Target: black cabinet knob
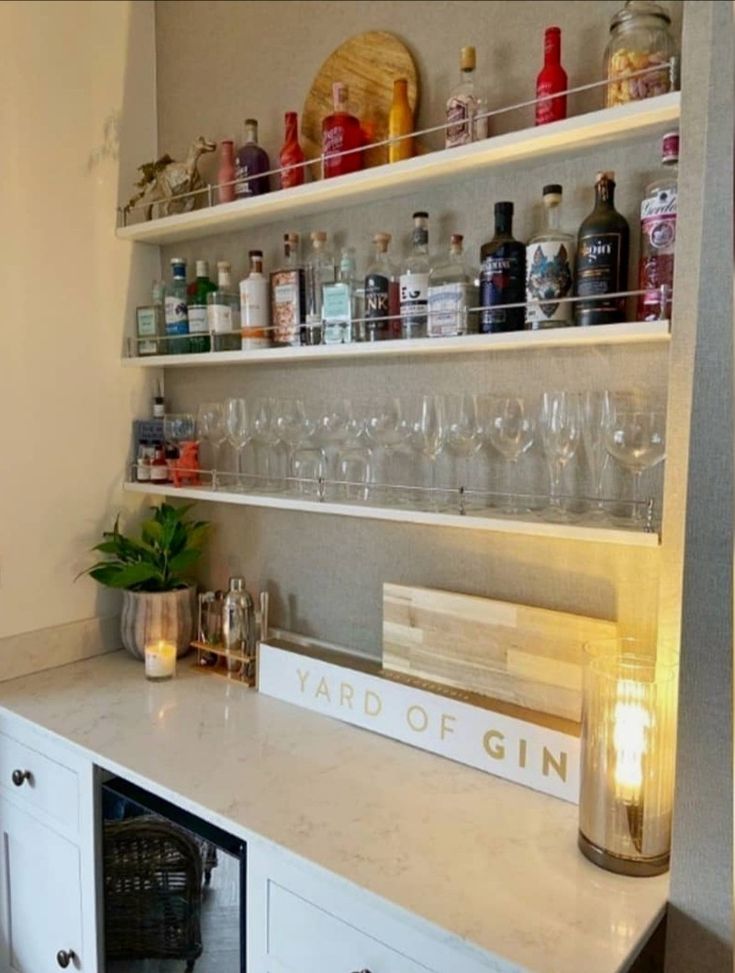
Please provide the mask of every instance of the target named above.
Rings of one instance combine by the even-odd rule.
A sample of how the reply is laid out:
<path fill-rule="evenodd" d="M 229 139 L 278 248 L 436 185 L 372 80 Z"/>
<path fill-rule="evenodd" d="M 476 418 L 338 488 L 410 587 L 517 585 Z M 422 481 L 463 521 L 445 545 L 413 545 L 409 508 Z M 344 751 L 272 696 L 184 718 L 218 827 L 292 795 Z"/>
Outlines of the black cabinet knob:
<path fill-rule="evenodd" d="M 76 955 L 73 950 L 60 950 L 57 954 L 56 958 L 58 966 L 65 969 L 76 959 Z"/>
<path fill-rule="evenodd" d="M 32 776 L 30 771 L 26 770 L 15 769 L 12 773 L 12 781 L 15 786 L 19 787 L 23 785 L 25 781 L 30 781 Z"/>

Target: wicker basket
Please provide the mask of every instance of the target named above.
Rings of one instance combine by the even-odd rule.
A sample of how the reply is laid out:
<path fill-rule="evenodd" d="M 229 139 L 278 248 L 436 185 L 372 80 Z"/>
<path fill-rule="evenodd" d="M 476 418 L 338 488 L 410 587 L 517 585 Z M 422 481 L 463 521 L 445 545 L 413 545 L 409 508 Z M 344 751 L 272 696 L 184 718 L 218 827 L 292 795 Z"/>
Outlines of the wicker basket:
<path fill-rule="evenodd" d="M 190 835 L 172 823 L 153 817 L 141 817 L 118 822 L 104 822 L 105 951 L 108 959 L 180 959 L 186 961 L 186 970 L 191 971 L 202 950 L 200 921 L 202 894 L 202 859 L 199 845 Z"/>

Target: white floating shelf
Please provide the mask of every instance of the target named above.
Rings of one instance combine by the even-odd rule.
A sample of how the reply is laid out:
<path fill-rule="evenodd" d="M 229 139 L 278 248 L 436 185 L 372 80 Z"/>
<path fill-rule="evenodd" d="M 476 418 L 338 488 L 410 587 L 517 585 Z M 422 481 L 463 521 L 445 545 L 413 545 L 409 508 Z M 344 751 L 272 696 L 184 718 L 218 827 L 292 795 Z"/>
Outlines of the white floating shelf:
<path fill-rule="evenodd" d="M 570 327 L 487 335 L 471 335 L 460 337 L 415 339 L 329 345 L 274 348 L 234 351 L 134 357 L 123 358 L 122 362 L 125 367 L 186 367 L 262 363 L 308 362 L 318 360 L 332 361 L 353 358 L 388 358 L 453 353 L 476 354 L 556 347 L 579 347 L 591 345 L 604 345 L 669 342 L 669 321 L 651 322 L 633 322 L 584 328 Z"/>
<path fill-rule="evenodd" d="M 549 523 L 535 517 L 525 519 L 497 516 L 466 515 L 332 502 L 321 502 L 284 496 L 252 495 L 221 490 L 215 491 L 205 487 L 186 487 L 176 488 L 169 485 L 152 486 L 148 484 L 125 482 L 124 487 L 125 492 L 237 505 L 314 513 L 428 526 L 457 528 L 511 534 L 651 548 L 659 546 L 658 534 L 626 529 L 586 526 L 576 523 Z"/>
<path fill-rule="evenodd" d="M 680 114 L 680 93 L 674 93 L 588 113 L 554 123 L 497 136 L 465 146 L 433 152 L 407 160 L 255 197 L 118 228 L 118 238 L 154 244 L 164 244 L 200 238 L 214 234 L 245 229 L 330 208 L 337 208 L 374 199 L 406 194 L 428 185 L 455 182 L 485 169 L 531 159 L 539 160 L 556 153 L 571 153 L 676 121 Z"/>

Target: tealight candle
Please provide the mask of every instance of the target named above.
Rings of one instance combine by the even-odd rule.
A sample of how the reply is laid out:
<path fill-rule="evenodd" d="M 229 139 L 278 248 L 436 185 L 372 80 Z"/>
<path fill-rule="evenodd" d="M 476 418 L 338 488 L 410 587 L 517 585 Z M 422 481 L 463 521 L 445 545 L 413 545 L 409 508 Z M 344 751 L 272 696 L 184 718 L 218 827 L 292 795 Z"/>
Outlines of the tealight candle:
<path fill-rule="evenodd" d="M 162 639 L 145 645 L 145 672 L 146 678 L 152 681 L 162 681 L 174 677 L 176 666 L 177 648 L 175 644 Z"/>

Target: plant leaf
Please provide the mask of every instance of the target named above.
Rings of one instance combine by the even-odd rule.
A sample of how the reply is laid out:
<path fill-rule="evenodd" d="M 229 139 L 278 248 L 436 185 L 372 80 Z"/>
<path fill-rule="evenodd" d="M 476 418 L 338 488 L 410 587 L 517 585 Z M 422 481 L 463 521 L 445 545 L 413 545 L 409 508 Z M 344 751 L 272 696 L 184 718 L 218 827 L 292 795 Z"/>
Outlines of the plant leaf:
<path fill-rule="evenodd" d="M 114 573 L 110 576 L 110 580 L 103 582 L 113 587 L 131 589 L 147 581 L 160 578 L 160 573 L 156 566 L 150 564 L 141 563 L 125 565 L 121 568 L 116 569 Z"/>
<path fill-rule="evenodd" d="M 201 550 L 188 548 L 183 550 L 170 560 L 168 567 L 173 581 L 173 576 L 184 574 L 198 561 L 202 554 Z"/>

